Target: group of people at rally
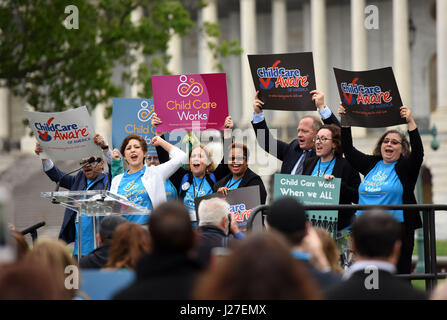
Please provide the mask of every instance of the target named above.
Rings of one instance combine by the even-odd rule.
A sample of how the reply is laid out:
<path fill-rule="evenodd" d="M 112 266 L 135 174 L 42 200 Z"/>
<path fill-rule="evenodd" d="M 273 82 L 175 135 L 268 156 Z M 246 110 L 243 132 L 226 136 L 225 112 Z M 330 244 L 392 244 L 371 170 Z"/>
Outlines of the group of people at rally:
<path fill-rule="evenodd" d="M 353 146 L 350 128 L 341 126 L 337 118 L 324 103 L 324 94 L 317 90 L 310 92 L 320 117 L 310 115 L 302 117 L 297 127 L 297 138 L 289 143 L 274 139 L 266 123 L 263 110 L 264 103 L 256 93 L 253 105 L 253 128 L 260 146 L 282 161 L 281 173 L 288 174 L 319 176 L 327 180 L 341 178 L 340 204 L 416 204 L 414 190 L 423 158 L 423 146 L 411 110 L 405 106 L 400 107 L 400 115 L 407 120 L 409 140 L 403 132 L 388 129 L 379 139 L 371 155 L 364 154 Z M 189 155 L 165 140 L 163 135 L 154 136 L 151 143 L 156 149 L 157 155 L 147 155 L 148 145 L 142 137 L 132 134 L 123 139 L 120 150 L 111 150 L 100 134 L 95 135 L 94 141 L 103 149 L 109 168 L 110 177 L 103 173 L 104 161 L 89 163 L 84 158 L 81 163 L 86 165 L 77 175 L 65 175 L 48 159 L 42 160 L 45 173 L 55 182 L 60 181 L 62 187 L 72 190 L 102 190 L 110 186 L 110 191 L 151 210 L 170 199 L 178 199 L 189 210 L 192 223 L 196 227 L 195 199 L 216 192 L 227 194 L 229 190 L 258 185 L 262 205 L 266 202 L 267 192 L 261 177 L 248 167 L 249 150 L 246 145 L 233 141 L 231 135 L 234 120 L 229 116 L 225 119 L 224 142 L 224 157 L 216 167 L 209 149 L 200 143 L 189 149 Z M 409 210 L 395 210 L 391 213 L 401 224 L 403 238 L 398 267 L 398 273 L 410 273 L 414 239 L 414 230 L 421 227 L 420 216 Z M 75 254 L 77 246 L 78 225 L 75 212 L 67 208 L 59 237 L 68 243 L 75 241 Z M 93 250 L 92 218 L 81 215 L 82 256 Z M 338 229 L 349 229 L 356 214 L 354 210 L 343 210 L 339 212 Z M 149 215 L 132 215 L 125 218 L 139 224 L 147 224 Z M 154 114 L 151 123 L 156 127 L 163 121 Z M 345 111 L 340 102 L 338 114 L 342 115 Z M 41 146 L 36 143 L 36 154 L 42 152 Z M 123 160 L 127 167 L 124 171 Z M 359 174 L 363 175 L 362 181 Z"/>

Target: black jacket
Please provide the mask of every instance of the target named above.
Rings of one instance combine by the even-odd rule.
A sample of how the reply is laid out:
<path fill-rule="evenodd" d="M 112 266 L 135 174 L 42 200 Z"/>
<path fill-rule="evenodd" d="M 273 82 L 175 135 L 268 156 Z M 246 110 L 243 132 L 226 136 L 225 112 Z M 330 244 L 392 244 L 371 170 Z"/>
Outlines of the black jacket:
<path fill-rule="evenodd" d="M 195 261 L 188 258 L 185 254 L 161 252 L 154 252 L 148 255 L 144 255 L 138 263 L 136 269 L 136 278 L 135 282 L 115 295 L 114 300 L 182 300 L 191 299 L 192 291 L 197 276 L 201 269 L 199 264 Z"/>
<path fill-rule="evenodd" d="M 408 131 L 410 139 L 411 151 L 410 156 L 406 158 L 402 157 L 398 160 L 395 166 L 396 173 L 403 186 L 403 204 L 416 204 L 417 202 L 414 193 L 415 188 L 419 173 L 420 168 L 423 162 L 424 152 L 422 141 L 417 128 L 412 131 Z M 352 166 L 355 169 L 365 176 L 369 173 L 382 158 L 371 155 L 367 155 L 359 151 L 353 146 L 351 130 L 348 126 L 348 128 L 342 128 L 342 145 L 345 156 Z M 418 210 L 403 210 L 404 218 L 404 224 L 408 229 L 413 230 L 422 227 L 422 222 Z"/>
<path fill-rule="evenodd" d="M 229 248 L 234 246 L 235 242 L 240 241 L 231 236 L 226 235 L 221 229 L 210 225 L 199 227 L 198 232 L 199 238 L 197 250 L 197 259 L 202 266 L 205 267 L 210 263 L 211 252 L 213 248 L 220 247 Z"/>
<path fill-rule="evenodd" d="M 260 194 L 261 204 L 265 204 L 267 193 L 263 182 L 260 176 L 258 175 L 248 168 L 247 169 L 238 187 L 239 188 L 258 185 L 259 186 Z M 233 176 L 232 173 L 231 173 L 226 176 L 217 182 L 214 187 L 214 192 L 218 192 L 217 191 L 220 187 L 224 187 L 227 183 L 227 182 L 231 180 Z"/>
<path fill-rule="evenodd" d="M 256 135 L 257 140 L 260 146 L 267 152 L 278 158 L 279 160 L 283 161 L 280 173 L 285 174 L 290 174 L 295 165 L 299 159 L 301 155 L 303 150 L 299 146 L 298 140 L 294 139 L 291 143 L 287 143 L 279 140 L 276 140 L 270 132 L 265 120 L 255 124 L 256 123 L 251 122 L 253 127 Z M 331 114 L 331 117 L 322 121 L 326 124 L 335 124 L 341 126 L 338 120 L 334 114 Z M 274 150 L 270 148 L 270 142 L 276 145 L 276 155 Z M 315 156 L 315 152 L 313 149 L 309 155 L 311 157 Z M 258 132 L 259 129 L 263 129 L 264 135 L 260 134 L 262 131 Z"/>
<path fill-rule="evenodd" d="M 86 190 L 87 184 L 87 179 L 82 171 L 80 171 L 75 175 L 66 175 L 55 166 L 53 168 L 45 172 L 52 181 L 57 182 L 60 180 L 60 186 L 71 191 L 81 191 Z M 74 242 L 76 237 L 75 220 L 76 212 L 67 208 L 65 211 L 64 217 L 58 238 L 61 239 L 68 243 Z M 107 175 L 101 172 L 96 178 L 88 190 L 109 190 L 111 179 L 111 174 Z M 109 166 L 109 172 L 111 172 L 111 168 Z"/>
<path fill-rule="evenodd" d="M 427 299 L 424 293 L 412 288 L 407 282 L 397 278 L 389 272 L 378 269 L 378 289 L 371 288 L 369 289 L 364 284 L 372 282 L 371 278 L 366 279 L 366 277 L 372 276 L 371 272 L 366 273 L 362 270 L 356 272 L 348 279 L 327 290 L 327 298 L 331 300 L 422 300 Z"/>
<path fill-rule="evenodd" d="M 341 157 L 336 157 L 332 174 L 337 178 L 341 178 L 340 200 L 339 201 L 340 204 L 350 204 L 358 202 L 358 187 L 361 181 L 359 174 L 355 169 L 353 169 L 347 160 Z M 339 212 L 338 223 L 338 230 L 341 230 L 351 224 L 355 210 L 343 210 Z M 313 157 L 305 160 L 303 167 L 303 175 L 310 175 L 317 164 L 320 157 Z"/>
<path fill-rule="evenodd" d="M 108 260 L 109 256 L 110 243 L 107 242 L 100 246 L 89 254 L 81 258 L 79 264 L 80 268 L 87 269 L 99 269 L 104 268 Z"/>

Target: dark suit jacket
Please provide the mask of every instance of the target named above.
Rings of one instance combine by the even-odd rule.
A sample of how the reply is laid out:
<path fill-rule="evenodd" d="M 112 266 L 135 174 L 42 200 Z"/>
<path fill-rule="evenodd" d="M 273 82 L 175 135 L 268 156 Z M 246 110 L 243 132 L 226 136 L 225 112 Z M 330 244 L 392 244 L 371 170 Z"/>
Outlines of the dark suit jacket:
<path fill-rule="evenodd" d="M 136 269 L 137 278 L 133 284 L 119 292 L 114 298 L 116 300 L 182 300 L 191 299 L 192 292 L 195 281 L 201 269 L 199 264 L 195 261 L 190 259 L 184 254 L 164 252 L 154 252 L 150 254 L 143 256 L 138 263 Z"/>
<path fill-rule="evenodd" d="M 355 169 L 353 169 L 347 160 L 341 157 L 336 157 L 332 174 L 337 178 L 341 178 L 340 204 L 350 204 L 358 202 L 358 187 L 361 182 L 359 174 Z M 355 210 L 343 210 L 339 212 L 338 223 L 338 230 L 341 230 L 351 224 Z M 303 175 L 310 175 L 317 164 L 320 157 L 312 157 L 305 160 L 303 167 Z"/>
<path fill-rule="evenodd" d="M 371 273 L 365 273 L 362 269 L 352 274 L 350 278 L 334 286 L 327 291 L 327 298 L 331 300 L 422 300 L 427 299 L 424 293 L 413 288 L 405 281 L 398 278 L 386 271 L 379 269 L 378 278 L 378 289 L 367 289 L 364 282 L 371 283 L 371 278 L 365 279 L 373 274 Z"/>
<path fill-rule="evenodd" d="M 62 177 L 65 173 L 61 171 L 55 166 L 53 168 L 45 172 L 52 181 L 57 182 L 62 178 L 61 183 L 60 182 L 60 186 L 67 189 L 71 191 L 79 191 L 86 190 L 87 184 L 87 180 L 82 170 L 75 175 L 69 175 Z M 66 208 L 63 221 L 60 231 L 59 235 L 59 239 L 61 239 L 68 243 L 74 242 L 76 234 L 75 227 L 75 222 L 76 212 L 72 210 Z M 102 173 L 97 176 L 89 190 L 105 190 L 105 185 L 110 186 L 111 177 Z M 110 167 L 108 172 L 111 172 Z"/>
<path fill-rule="evenodd" d="M 107 263 L 109 256 L 109 251 L 111 243 L 107 242 L 97 248 L 89 254 L 82 257 L 80 260 L 79 264 L 80 268 L 85 269 L 99 269 L 104 268 Z"/>
<path fill-rule="evenodd" d="M 406 158 L 402 157 L 398 160 L 395 166 L 396 173 L 403 186 L 403 204 L 416 204 L 417 202 L 414 193 L 415 188 L 419 173 L 420 168 L 423 162 L 424 152 L 422 141 L 417 128 L 412 131 L 408 131 L 410 139 L 411 151 L 410 156 Z M 371 155 L 367 155 L 357 150 L 353 145 L 351 132 L 351 128 L 342 128 L 342 145 L 345 156 L 352 166 L 355 169 L 365 176 L 369 173 L 382 158 Z M 413 230 L 422 227 L 422 222 L 418 210 L 403 210 L 404 216 L 404 224 L 409 230 Z"/>
<path fill-rule="evenodd" d="M 261 147 L 267 152 L 278 158 L 279 160 L 283 161 L 280 173 L 285 174 L 290 174 L 296 163 L 302 154 L 302 150 L 299 146 L 298 140 L 294 139 L 291 143 L 288 143 L 275 139 L 270 132 L 265 120 L 258 123 L 252 123 L 256 136 L 258 142 Z M 331 114 L 331 117 L 322 121 L 326 124 L 335 124 L 341 126 L 338 120 L 334 114 Z M 270 143 L 276 146 L 276 150 L 270 150 Z M 312 150 L 309 156 L 315 156 L 315 152 L 316 151 Z M 263 128 L 263 131 L 257 131 Z"/>
<path fill-rule="evenodd" d="M 248 168 L 247 169 L 238 187 L 239 188 L 258 185 L 260 190 L 260 194 L 261 204 L 265 204 L 267 193 L 263 182 L 260 176 L 258 175 Z M 220 187 L 224 187 L 227 183 L 229 181 L 230 181 L 233 175 L 231 173 L 226 176 L 217 182 L 214 187 L 214 191 L 217 192 L 217 191 Z"/>

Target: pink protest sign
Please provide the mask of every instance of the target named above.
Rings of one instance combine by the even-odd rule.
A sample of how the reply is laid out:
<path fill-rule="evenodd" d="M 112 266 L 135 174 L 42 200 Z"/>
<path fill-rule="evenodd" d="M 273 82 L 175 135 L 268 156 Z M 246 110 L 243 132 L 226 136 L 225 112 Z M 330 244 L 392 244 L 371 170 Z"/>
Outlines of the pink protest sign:
<path fill-rule="evenodd" d="M 153 98 L 155 111 L 163 123 L 156 127 L 158 132 L 170 132 L 176 129 L 183 129 L 189 131 L 198 131 L 212 129 L 223 130 L 225 119 L 228 115 L 228 106 L 226 80 L 226 73 L 215 73 L 213 74 L 196 74 L 182 75 L 152 76 Z"/>

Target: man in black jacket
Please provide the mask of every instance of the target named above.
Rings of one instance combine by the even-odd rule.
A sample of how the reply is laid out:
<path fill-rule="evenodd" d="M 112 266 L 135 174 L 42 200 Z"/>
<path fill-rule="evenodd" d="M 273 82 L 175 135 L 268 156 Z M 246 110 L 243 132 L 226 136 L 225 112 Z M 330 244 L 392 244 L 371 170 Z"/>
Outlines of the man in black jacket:
<path fill-rule="evenodd" d="M 295 259 L 300 261 L 307 269 L 316 283 L 323 291 L 340 282 L 341 277 L 330 270 L 330 265 L 324 253 L 321 241 L 311 225 L 307 220 L 304 207 L 296 199 L 289 197 L 283 197 L 272 202 L 267 211 L 267 226 L 268 230 L 273 229 L 283 235 L 288 241 L 290 245 L 292 254 Z"/>
<path fill-rule="evenodd" d="M 401 244 L 400 237 L 400 226 L 397 220 L 387 212 L 380 210 L 374 210 L 362 214 L 355 221 L 352 228 L 353 249 L 356 255 L 356 261 L 344 276 L 344 281 L 330 289 L 327 293 L 327 298 L 335 300 L 407 300 L 426 299 L 425 294 L 412 288 L 409 283 L 394 276 L 397 267 L 395 267 L 399 257 Z"/>
<path fill-rule="evenodd" d="M 245 238 L 245 235 L 239 230 L 238 225 L 235 219 L 229 219 L 228 214 L 230 207 L 226 201 L 219 198 L 214 198 L 207 200 L 201 200 L 198 211 L 199 221 L 199 241 L 197 253 L 197 257 L 200 263 L 205 267 L 209 264 L 211 256 L 212 249 L 218 247 L 228 248 L 235 244 L 234 242 Z M 228 236 L 229 231 L 234 236 L 232 237 Z"/>
<path fill-rule="evenodd" d="M 252 124 L 256 134 L 257 140 L 261 147 L 274 156 L 283 161 L 280 174 L 302 174 L 304 160 L 315 155 L 314 144 L 313 139 L 318 131 L 321 127 L 321 121 L 316 116 L 308 115 L 301 119 L 297 128 L 297 138 L 289 143 L 278 140 L 276 140 L 270 132 L 266 122 L 262 108 L 264 102 L 259 99 L 257 91 L 253 106 L 254 112 Z M 313 90 L 310 93 L 324 123 L 327 124 L 335 124 L 340 126 L 338 119 L 324 103 L 324 95 L 321 91 Z"/>
<path fill-rule="evenodd" d="M 99 228 L 99 232 L 97 235 L 100 246 L 89 254 L 81 258 L 79 264 L 81 268 L 88 269 L 98 269 L 103 268 L 106 264 L 108 260 L 109 254 L 109 250 L 115 230 L 120 224 L 127 222 L 127 220 L 121 216 L 115 215 L 104 217 L 101 222 Z"/>
<path fill-rule="evenodd" d="M 195 234 L 189 216 L 188 210 L 181 204 L 177 202 L 165 202 L 154 209 L 148 221 L 151 245 L 151 252 L 141 258 L 136 267 L 136 281 L 128 287 L 119 292 L 114 298 L 120 300 L 181 300 L 190 299 L 196 278 L 201 269 L 199 264 L 191 258 L 196 245 Z"/>

